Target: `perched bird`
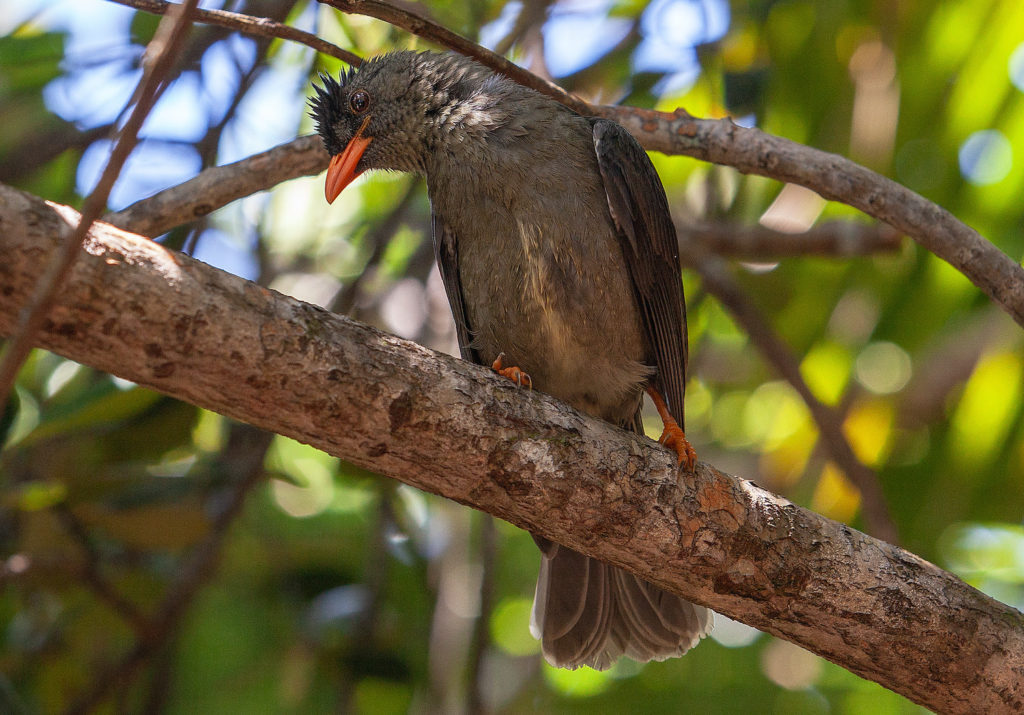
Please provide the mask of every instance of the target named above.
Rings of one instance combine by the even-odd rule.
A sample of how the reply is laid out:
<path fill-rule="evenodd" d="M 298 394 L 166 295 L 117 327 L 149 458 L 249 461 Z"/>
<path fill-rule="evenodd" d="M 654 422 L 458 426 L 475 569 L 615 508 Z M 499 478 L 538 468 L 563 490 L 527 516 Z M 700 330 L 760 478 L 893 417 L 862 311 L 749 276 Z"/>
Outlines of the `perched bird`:
<path fill-rule="evenodd" d="M 681 429 L 687 355 L 685 311 L 675 233 L 663 187 L 647 155 L 626 130 L 612 121 L 581 116 L 557 102 L 455 54 L 396 52 L 368 60 L 336 81 L 325 76 L 310 102 L 311 114 L 331 159 L 326 179 L 326 198 L 331 203 L 354 178 L 369 168 L 424 173 L 431 202 L 435 255 L 455 319 L 462 357 L 563 400 L 583 412 L 642 434 L 640 407 L 646 388 L 667 426 L 662 439 L 688 468 L 696 458 Z M 560 667 L 606 669 L 622 654 L 643 662 L 682 655 L 711 629 L 712 613 L 629 574 L 535 535 L 543 555 L 530 626 L 549 662 Z"/>

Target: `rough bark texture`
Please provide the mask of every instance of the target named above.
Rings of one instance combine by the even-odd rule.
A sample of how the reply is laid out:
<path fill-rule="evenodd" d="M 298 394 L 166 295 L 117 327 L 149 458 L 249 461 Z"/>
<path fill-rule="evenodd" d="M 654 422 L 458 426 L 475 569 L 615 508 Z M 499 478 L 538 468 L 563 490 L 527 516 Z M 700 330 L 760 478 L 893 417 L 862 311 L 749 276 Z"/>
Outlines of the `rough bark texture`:
<path fill-rule="evenodd" d="M 798 644 L 938 712 L 1015 712 L 1024 709 L 1024 616 L 920 558 L 796 506 L 747 482 L 700 463 L 695 474 L 676 474 L 671 454 L 652 442 L 585 417 L 546 396 L 522 390 L 482 369 L 277 294 L 107 225 L 97 224 L 39 337 L 42 347 L 193 403 L 300 440 L 372 470 L 491 513 L 561 543 L 630 570 L 682 596 Z M 0 185 L 0 333 L 8 333 L 16 313 L 77 214 Z"/>

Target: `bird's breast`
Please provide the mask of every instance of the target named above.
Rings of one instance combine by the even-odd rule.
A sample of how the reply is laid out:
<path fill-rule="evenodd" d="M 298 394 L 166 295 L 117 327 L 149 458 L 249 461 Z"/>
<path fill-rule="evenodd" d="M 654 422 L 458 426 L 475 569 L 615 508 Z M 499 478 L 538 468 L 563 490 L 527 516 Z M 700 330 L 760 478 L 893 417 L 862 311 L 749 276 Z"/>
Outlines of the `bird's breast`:
<path fill-rule="evenodd" d="M 558 191 L 529 186 L 464 184 L 430 188 L 434 209 L 456 238 L 459 280 L 474 347 L 487 365 L 504 351 L 507 364 L 515 364 L 531 375 L 534 387 L 564 400 L 584 411 L 620 424 L 631 419 L 639 400 L 641 386 L 650 373 L 636 299 L 598 176 L 588 181 L 577 178 L 575 185 L 562 185 Z"/>

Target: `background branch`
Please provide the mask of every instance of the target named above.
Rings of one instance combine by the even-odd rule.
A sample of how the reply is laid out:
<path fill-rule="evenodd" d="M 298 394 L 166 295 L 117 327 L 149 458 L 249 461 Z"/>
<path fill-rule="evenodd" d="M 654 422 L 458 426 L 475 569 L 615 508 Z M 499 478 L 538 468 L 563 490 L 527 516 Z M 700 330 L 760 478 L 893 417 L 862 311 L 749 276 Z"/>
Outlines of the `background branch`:
<path fill-rule="evenodd" d="M 522 392 L 484 370 L 266 290 L 112 227 L 96 224 L 38 339 L 43 347 L 202 406 L 303 441 L 360 465 L 479 509 L 624 568 L 727 615 L 794 642 L 939 712 L 1003 711 L 1024 706 L 1024 616 L 990 598 L 916 556 L 796 506 L 703 463 L 693 475 L 677 475 L 670 455 L 652 442 L 580 415 L 546 395 Z M 12 308 L 24 301 L 36 281 L 40 256 L 54 252 L 79 218 L 73 211 L 0 187 L 5 261 L 0 267 L 0 331 L 10 332 Z"/>
<path fill-rule="evenodd" d="M 706 223 L 699 225 L 677 224 L 682 251 L 686 251 L 686 242 L 696 242 L 705 251 L 724 257 L 748 261 L 776 261 L 783 258 L 812 256 L 836 258 L 845 258 L 895 252 L 900 248 L 902 234 L 886 224 L 871 224 L 860 222 L 834 220 L 815 225 L 806 231 L 797 233 L 782 232 L 759 225 L 747 225 L 729 222 Z"/>

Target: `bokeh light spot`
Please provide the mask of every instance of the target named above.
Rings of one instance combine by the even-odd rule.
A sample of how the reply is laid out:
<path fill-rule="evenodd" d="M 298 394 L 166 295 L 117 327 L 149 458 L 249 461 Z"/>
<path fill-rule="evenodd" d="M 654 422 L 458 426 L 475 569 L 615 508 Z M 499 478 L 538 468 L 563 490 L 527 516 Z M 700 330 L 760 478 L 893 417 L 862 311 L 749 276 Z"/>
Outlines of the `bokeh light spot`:
<path fill-rule="evenodd" d="M 912 374 L 911 358 L 900 346 L 890 342 L 881 341 L 870 344 L 860 354 L 855 361 L 855 375 L 858 382 L 874 394 L 891 394 L 899 391 L 906 385 Z"/>
<path fill-rule="evenodd" d="M 1013 160 L 1012 145 L 1003 133 L 997 130 L 990 129 L 976 132 L 965 140 L 959 151 L 959 160 L 961 172 L 967 180 L 976 185 L 986 185 L 995 183 L 1006 177 L 1012 168 Z"/>
<path fill-rule="evenodd" d="M 1016 88 L 1024 92 L 1024 41 L 1014 50 L 1010 57 L 1008 65 L 1009 76 L 1011 81 Z"/>

